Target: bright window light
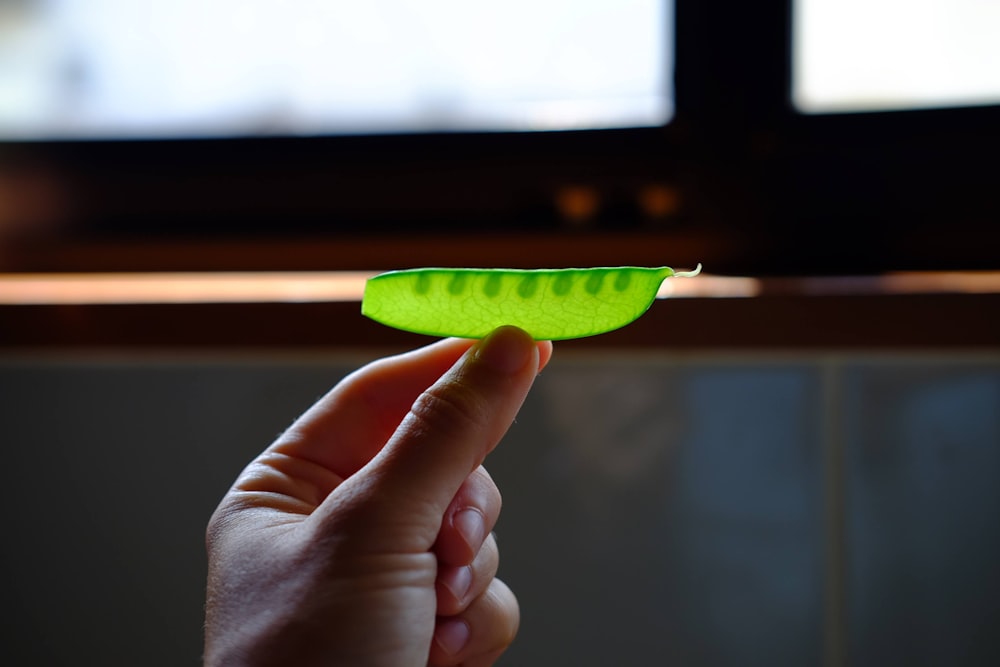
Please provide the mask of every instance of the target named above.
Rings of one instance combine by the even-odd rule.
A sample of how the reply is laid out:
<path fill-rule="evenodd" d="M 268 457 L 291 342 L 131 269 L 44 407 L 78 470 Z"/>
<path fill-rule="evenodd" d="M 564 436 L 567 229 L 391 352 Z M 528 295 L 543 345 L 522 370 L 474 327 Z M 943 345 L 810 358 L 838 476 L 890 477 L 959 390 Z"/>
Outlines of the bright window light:
<path fill-rule="evenodd" d="M 469 2 L 465 0 L 366 0 L 358 3 L 317 0 L 23 0 L 0 4 L 0 138 L 155 137 L 364 133 L 469 130 L 554 130 L 662 125 L 672 115 L 672 16 L 670 0 L 505 0 L 501 2 Z"/>
<path fill-rule="evenodd" d="M 817 113 L 888 110 L 1000 104 L 1000 3 L 996 0 L 794 0 L 793 59 L 793 101 L 800 111 Z"/>

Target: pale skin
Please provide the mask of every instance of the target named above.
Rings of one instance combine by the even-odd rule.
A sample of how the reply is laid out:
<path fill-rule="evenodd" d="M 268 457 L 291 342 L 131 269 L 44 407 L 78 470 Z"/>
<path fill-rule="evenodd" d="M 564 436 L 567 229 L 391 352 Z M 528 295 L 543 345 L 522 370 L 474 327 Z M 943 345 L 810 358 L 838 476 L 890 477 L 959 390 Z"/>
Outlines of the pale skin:
<path fill-rule="evenodd" d="M 519 623 L 518 604 L 511 590 L 496 577 L 499 555 L 492 530 L 500 512 L 500 491 L 481 464 L 512 423 L 538 372 L 550 359 L 552 343 L 534 341 L 520 329 L 502 327 L 480 342 L 451 339 L 367 365 L 338 384 L 244 470 L 212 516 L 207 533 L 209 568 L 206 613 L 205 664 L 246 667 L 271 665 L 412 667 L 416 665 L 484 667 L 493 664 L 514 639 Z"/>

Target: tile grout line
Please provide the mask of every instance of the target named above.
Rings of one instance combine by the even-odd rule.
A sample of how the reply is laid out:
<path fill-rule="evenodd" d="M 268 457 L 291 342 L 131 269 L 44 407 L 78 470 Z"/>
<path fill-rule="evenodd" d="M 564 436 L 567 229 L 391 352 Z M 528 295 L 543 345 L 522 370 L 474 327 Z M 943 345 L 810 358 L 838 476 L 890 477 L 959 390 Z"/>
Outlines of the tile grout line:
<path fill-rule="evenodd" d="M 842 424 L 842 374 L 843 358 L 832 357 L 823 362 L 822 397 L 824 435 L 822 442 L 823 510 L 823 583 L 823 667 L 848 667 L 848 643 L 846 537 L 846 496 L 845 447 Z"/>

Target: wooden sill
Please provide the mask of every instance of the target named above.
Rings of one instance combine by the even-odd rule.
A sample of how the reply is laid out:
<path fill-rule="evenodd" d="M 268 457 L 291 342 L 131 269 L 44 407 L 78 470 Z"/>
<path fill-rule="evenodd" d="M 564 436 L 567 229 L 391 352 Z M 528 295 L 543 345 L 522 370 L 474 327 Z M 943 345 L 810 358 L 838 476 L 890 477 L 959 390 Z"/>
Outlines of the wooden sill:
<path fill-rule="evenodd" d="M 742 298 L 684 298 L 657 300 L 646 315 L 623 329 L 600 336 L 559 344 L 568 348 L 591 349 L 624 348 L 777 350 L 811 348 L 867 349 L 971 348 L 1000 349 L 1000 293 L 972 294 L 855 294 L 816 296 L 781 294 Z M 91 348 L 365 348 L 404 349 L 422 344 L 431 339 L 390 329 L 361 316 L 357 301 L 324 303 L 123 304 L 25 305 L 0 307 L 0 348 L 8 350 Z"/>

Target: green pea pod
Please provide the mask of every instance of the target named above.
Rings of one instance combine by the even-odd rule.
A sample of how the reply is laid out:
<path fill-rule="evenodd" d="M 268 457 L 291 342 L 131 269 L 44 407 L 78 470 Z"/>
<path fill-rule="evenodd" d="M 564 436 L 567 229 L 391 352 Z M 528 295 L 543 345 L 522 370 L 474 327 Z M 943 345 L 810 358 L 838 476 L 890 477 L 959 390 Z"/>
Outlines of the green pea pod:
<path fill-rule="evenodd" d="M 362 305 L 362 314 L 388 326 L 417 333 L 445 337 L 482 338 L 499 326 L 512 325 L 522 328 L 538 340 L 562 340 L 600 334 L 625 326 L 639 317 L 650 307 L 663 280 L 672 276 L 693 276 L 700 272 L 700 265 L 692 272 L 675 272 L 672 268 L 616 267 L 518 270 L 508 269 L 428 268 L 386 272 L 367 280 Z"/>

